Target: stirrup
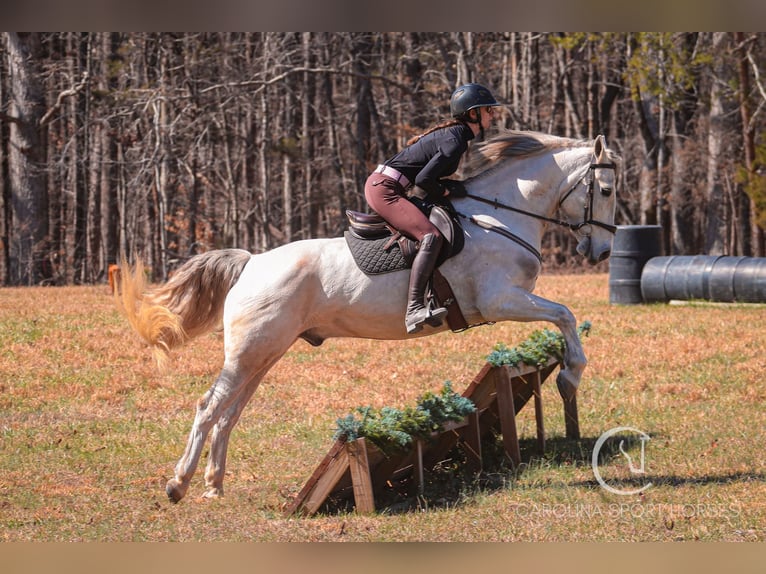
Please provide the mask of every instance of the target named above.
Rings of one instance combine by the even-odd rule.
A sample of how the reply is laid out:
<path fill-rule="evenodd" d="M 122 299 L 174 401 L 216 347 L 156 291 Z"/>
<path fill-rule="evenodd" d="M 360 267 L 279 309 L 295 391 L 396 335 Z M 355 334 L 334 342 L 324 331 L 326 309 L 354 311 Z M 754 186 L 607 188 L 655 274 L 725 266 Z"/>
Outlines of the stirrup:
<path fill-rule="evenodd" d="M 413 334 L 421 331 L 424 324 L 434 327 L 441 326 L 448 312 L 446 308 L 437 308 L 432 310 L 428 307 L 423 307 L 412 314 L 413 322 L 408 322 L 410 315 L 408 314 L 405 318 L 405 325 L 408 334 Z M 426 316 L 420 317 L 424 312 Z"/>
<path fill-rule="evenodd" d="M 429 314 L 425 322 L 429 325 L 433 327 L 438 327 L 442 325 L 444 320 L 448 316 L 448 311 L 445 307 L 441 307 L 429 310 Z"/>

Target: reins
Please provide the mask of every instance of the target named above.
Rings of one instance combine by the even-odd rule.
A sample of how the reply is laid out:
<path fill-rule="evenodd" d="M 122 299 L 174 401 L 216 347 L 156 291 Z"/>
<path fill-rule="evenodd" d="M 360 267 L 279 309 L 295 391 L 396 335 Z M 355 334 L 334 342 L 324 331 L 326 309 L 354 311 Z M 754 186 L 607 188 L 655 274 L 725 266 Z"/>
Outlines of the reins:
<path fill-rule="evenodd" d="M 614 234 L 618 230 L 616 226 L 593 219 L 589 216 L 593 211 L 593 191 L 595 176 L 589 180 L 587 193 L 588 201 L 584 209 L 583 221 L 578 223 L 571 223 L 561 219 L 553 218 L 519 208 L 500 202 L 496 199 L 490 199 L 470 193 L 466 193 L 466 197 L 492 206 L 496 209 L 508 210 L 567 228 L 573 231 L 577 231 L 588 225 L 594 225 L 602 228 Z M 455 210 L 459 216 L 486 230 L 497 233 L 515 242 L 528 250 L 542 263 L 542 255 L 535 247 L 521 237 L 506 229 L 478 219 L 474 216 L 468 216 Z M 611 162 L 606 163 L 591 163 L 587 171 L 559 200 L 560 207 L 591 171 L 600 168 L 616 169 L 616 165 Z M 607 195 L 602 189 L 602 194 Z"/>
<path fill-rule="evenodd" d="M 541 253 L 527 241 L 515 234 L 504 228 L 496 226 L 490 223 L 482 221 L 473 216 L 469 217 L 457 211 L 458 215 L 470 221 L 481 228 L 497 233 L 517 243 L 529 251 L 542 263 L 543 259 Z"/>
<path fill-rule="evenodd" d="M 587 194 L 589 201 L 585 208 L 583 221 L 578 223 L 571 223 L 561 219 L 553 218 L 519 208 L 500 202 L 496 199 L 490 199 L 470 193 L 465 194 L 467 197 L 486 204 L 491 205 L 496 209 L 502 209 L 515 212 L 564 227 L 576 232 L 586 225 L 594 225 L 602 228 L 614 234 L 618 228 L 614 225 L 593 219 L 590 216 L 593 210 L 593 195 L 594 177 L 588 183 L 588 190 Z M 560 207 L 563 203 L 586 177 L 586 173 L 563 195 L 559 202 Z M 616 169 L 615 163 L 608 163 L 593 163 L 589 165 L 588 172 L 600 168 Z M 475 223 L 473 216 L 470 220 Z M 481 227 L 488 228 L 485 224 Z M 536 250 L 533 251 L 537 254 Z"/>

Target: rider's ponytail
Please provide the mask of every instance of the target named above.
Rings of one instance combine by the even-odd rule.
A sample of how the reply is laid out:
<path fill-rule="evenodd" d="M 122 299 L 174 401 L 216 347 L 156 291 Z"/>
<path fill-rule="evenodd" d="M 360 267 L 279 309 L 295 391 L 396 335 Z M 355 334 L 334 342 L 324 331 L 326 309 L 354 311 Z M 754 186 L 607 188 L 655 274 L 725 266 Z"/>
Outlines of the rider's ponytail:
<path fill-rule="evenodd" d="M 409 146 L 415 143 L 424 136 L 429 134 L 437 130 L 455 125 L 464 124 L 464 122 L 460 120 L 454 119 L 450 119 L 438 124 L 433 126 L 423 133 L 416 135 L 411 138 L 406 142 L 406 146 Z"/>

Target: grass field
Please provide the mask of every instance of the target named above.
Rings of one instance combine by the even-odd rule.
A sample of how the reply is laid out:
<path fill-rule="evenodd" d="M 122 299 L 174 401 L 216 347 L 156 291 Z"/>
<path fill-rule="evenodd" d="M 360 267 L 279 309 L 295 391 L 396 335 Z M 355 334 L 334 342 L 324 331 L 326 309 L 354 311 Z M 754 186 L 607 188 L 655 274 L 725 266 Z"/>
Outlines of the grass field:
<path fill-rule="evenodd" d="M 176 505 L 168 503 L 163 487 L 184 447 L 196 403 L 217 374 L 222 358 L 220 332 L 202 337 L 175 355 L 171 372 L 158 375 L 149 352 L 117 312 L 105 287 L 0 289 L 0 541 L 672 541 L 677 540 L 766 541 L 766 353 L 766 306 L 709 304 L 614 306 L 608 304 L 608 276 L 598 275 L 543 275 L 537 293 L 568 305 L 581 321 L 590 320 L 594 327 L 583 343 L 590 362 L 578 395 L 582 441 L 566 441 L 559 396 L 551 379 L 543 388 L 548 447 L 543 457 L 534 452 L 535 423 L 531 405 L 518 415 L 524 464 L 517 474 L 501 466 L 479 482 L 461 482 L 457 495 L 433 496 L 406 511 L 389 510 L 366 516 L 346 512 L 321 514 L 310 518 L 284 518 L 281 510 L 300 489 L 331 444 L 336 419 L 361 406 L 404 406 L 448 380 L 461 392 L 481 368 L 496 342 L 514 346 L 545 324 L 500 324 L 408 342 L 330 340 L 318 349 L 299 341 L 263 382 L 232 435 L 224 499 L 202 500 L 202 477 L 199 469 L 186 498 Z M 589 462 L 593 445 L 602 433 L 617 426 L 632 426 L 647 433 L 646 470 L 652 486 L 637 496 L 617 496 L 598 487 Z"/>

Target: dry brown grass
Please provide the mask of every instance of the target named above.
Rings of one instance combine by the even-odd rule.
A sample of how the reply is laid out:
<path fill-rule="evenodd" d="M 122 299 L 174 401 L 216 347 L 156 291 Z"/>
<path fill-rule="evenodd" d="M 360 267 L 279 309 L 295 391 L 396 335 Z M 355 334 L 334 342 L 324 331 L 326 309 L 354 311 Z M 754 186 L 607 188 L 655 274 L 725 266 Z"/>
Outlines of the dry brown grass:
<path fill-rule="evenodd" d="M 459 391 L 473 378 L 496 342 L 514 346 L 544 324 L 504 324 L 407 342 L 334 340 L 316 349 L 299 341 L 265 379 L 232 436 L 224 499 L 202 502 L 199 471 L 186 498 L 177 506 L 166 502 L 164 484 L 182 450 L 192 420 L 194 404 L 216 375 L 221 363 L 221 334 L 217 333 L 198 339 L 175 355 L 170 373 L 158 375 L 150 354 L 118 314 L 105 287 L 0 289 L 0 541 L 264 540 L 275 541 L 465 540 L 766 540 L 766 470 L 762 446 L 766 437 L 766 356 L 766 306 L 758 305 L 609 306 L 606 274 L 543 276 L 537 293 L 569 305 L 580 320 L 591 320 L 594 328 L 584 344 L 590 362 L 579 395 L 582 442 L 574 444 L 561 438 L 564 432 L 558 396 L 552 384 L 543 387 L 549 450 L 542 457 L 533 453 L 534 421 L 531 412 L 522 412 L 519 422 L 527 465 L 519 475 L 505 474 L 506 488 L 467 486 L 461 496 L 429 510 L 368 516 L 340 513 L 305 519 L 281 517 L 281 508 L 300 488 L 330 445 L 335 419 L 360 406 L 403 406 L 449 379 Z M 637 426 L 652 436 L 649 467 L 654 485 L 642 497 L 626 500 L 600 490 L 589 466 L 590 449 L 601 432 L 618 425 Z"/>

